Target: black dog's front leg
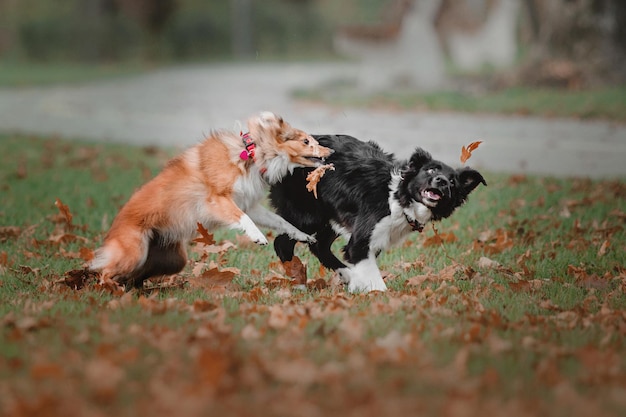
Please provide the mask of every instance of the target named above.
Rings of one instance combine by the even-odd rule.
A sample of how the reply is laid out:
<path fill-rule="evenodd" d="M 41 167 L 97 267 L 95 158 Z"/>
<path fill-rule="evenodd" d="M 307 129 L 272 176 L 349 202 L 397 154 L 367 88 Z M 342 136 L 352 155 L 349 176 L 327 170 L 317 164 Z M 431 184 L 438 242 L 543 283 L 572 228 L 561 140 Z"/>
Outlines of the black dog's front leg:
<path fill-rule="evenodd" d="M 319 259 L 323 266 L 332 270 L 336 270 L 342 268 L 346 268 L 346 265 L 342 262 L 332 253 L 331 248 L 332 244 L 338 236 L 332 229 L 331 227 L 327 225 L 315 235 L 317 241 L 308 245 L 312 253 Z"/>
<path fill-rule="evenodd" d="M 332 243 L 336 240 L 337 235 L 329 226 L 316 233 L 316 242 L 308 244 L 311 252 L 317 257 L 325 268 L 336 270 L 347 266 L 333 254 L 331 250 Z M 281 234 L 274 239 L 274 248 L 277 255 L 282 262 L 292 261 L 294 256 L 294 251 L 297 241 L 292 239 L 287 234 Z"/>
<path fill-rule="evenodd" d="M 274 246 L 275 252 L 281 261 L 282 262 L 292 261 L 294 256 L 294 249 L 297 241 L 292 239 L 286 234 L 280 234 L 275 238 L 274 242 Z"/>

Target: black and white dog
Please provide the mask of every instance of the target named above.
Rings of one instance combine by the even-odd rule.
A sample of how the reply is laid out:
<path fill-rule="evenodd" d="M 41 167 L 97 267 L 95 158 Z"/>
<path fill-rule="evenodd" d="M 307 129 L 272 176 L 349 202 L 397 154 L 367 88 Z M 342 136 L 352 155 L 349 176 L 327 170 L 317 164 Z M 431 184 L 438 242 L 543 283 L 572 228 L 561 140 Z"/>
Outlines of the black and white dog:
<path fill-rule="evenodd" d="M 327 171 L 317 185 L 317 199 L 306 188 L 310 168 L 296 168 L 293 173 L 271 187 L 270 200 L 277 213 L 300 230 L 316 237 L 316 242 L 309 244 L 310 249 L 324 266 L 337 271 L 350 292 L 379 290 L 383 292 L 386 288 L 375 258 L 381 251 L 400 241 L 413 231 L 421 231 L 427 223 L 449 217 L 455 209 L 464 203 L 469 194 L 481 183 L 487 183 L 478 171 L 468 168 L 455 169 L 432 158 L 428 152 L 417 148 L 408 161 L 397 161 L 392 154 L 386 153 L 375 143 L 361 141 L 348 135 L 313 135 L 320 144 L 335 151 L 326 161 L 334 165 L 335 171 Z M 283 262 L 292 260 L 296 242 L 284 233 L 276 237 L 274 244 L 276 253 Z M 349 240 L 344 249 L 345 264 L 332 253 L 331 245 L 340 234 Z"/>

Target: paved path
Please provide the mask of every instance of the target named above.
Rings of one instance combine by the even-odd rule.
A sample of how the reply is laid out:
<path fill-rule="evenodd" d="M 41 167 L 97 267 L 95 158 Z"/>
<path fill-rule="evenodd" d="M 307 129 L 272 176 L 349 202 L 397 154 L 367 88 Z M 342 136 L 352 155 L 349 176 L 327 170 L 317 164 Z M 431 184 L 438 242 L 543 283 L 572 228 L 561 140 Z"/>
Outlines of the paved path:
<path fill-rule="evenodd" d="M 127 79 L 78 85 L 20 89 L 0 89 L 0 131 L 56 135 L 96 140 L 184 147 L 199 141 L 213 128 L 235 128 L 235 122 L 261 110 L 272 110 L 282 115 L 294 125 L 314 133 L 346 133 L 364 139 L 377 141 L 386 149 L 404 157 L 416 146 L 422 146 L 436 157 L 457 166 L 461 147 L 476 139 L 485 141 L 470 160 L 473 167 L 505 172 L 549 174 L 559 176 L 626 177 L 626 125 L 608 122 L 586 122 L 574 120 L 423 112 L 344 108 L 340 109 L 292 100 L 289 93 L 296 87 L 314 87 L 329 79 L 350 76 L 356 69 L 349 64 L 318 63 L 312 64 L 230 64 L 167 69 Z"/>

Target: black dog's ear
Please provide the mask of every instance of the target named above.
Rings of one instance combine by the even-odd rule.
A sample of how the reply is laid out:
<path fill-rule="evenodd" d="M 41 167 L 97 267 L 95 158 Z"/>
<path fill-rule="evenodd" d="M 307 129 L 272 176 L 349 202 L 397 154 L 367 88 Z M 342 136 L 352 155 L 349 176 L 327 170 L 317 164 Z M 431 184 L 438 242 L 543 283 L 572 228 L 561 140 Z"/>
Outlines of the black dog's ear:
<path fill-rule="evenodd" d="M 415 152 L 412 155 L 410 159 L 410 165 L 417 171 L 426 163 L 432 160 L 431 154 L 421 148 L 416 148 Z"/>
<path fill-rule="evenodd" d="M 482 175 L 477 171 L 468 167 L 457 170 L 459 177 L 459 179 L 462 187 L 466 194 L 467 195 L 477 187 L 481 183 L 487 186 L 486 182 Z"/>

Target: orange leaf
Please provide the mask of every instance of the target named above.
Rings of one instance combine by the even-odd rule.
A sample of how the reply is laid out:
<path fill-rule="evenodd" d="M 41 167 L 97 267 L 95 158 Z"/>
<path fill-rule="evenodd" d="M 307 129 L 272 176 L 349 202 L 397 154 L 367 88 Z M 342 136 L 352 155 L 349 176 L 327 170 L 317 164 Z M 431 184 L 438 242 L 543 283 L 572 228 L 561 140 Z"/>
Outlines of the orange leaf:
<path fill-rule="evenodd" d="M 201 243 L 207 245 L 212 245 L 216 242 L 213 238 L 213 234 L 208 233 L 208 231 L 202 224 L 198 222 L 197 225 L 197 230 L 201 237 L 194 239 L 193 242 Z"/>
<path fill-rule="evenodd" d="M 8 240 L 8 239 L 12 238 L 16 238 L 20 235 L 22 231 L 21 231 L 20 227 L 14 226 L 2 226 L 4 227 L 0 227 L 0 241 Z"/>
<path fill-rule="evenodd" d="M 306 268 L 298 257 L 294 256 L 292 260 L 284 262 L 283 265 L 286 275 L 292 278 L 295 284 L 306 284 L 307 278 Z"/>
<path fill-rule="evenodd" d="M 309 192 L 313 192 L 316 199 L 317 199 L 317 184 L 325 174 L 326 170 L 333 170 L 335 169 L 333 164 L 325 164 L 327 165 L 322 165 L 318 167 L 307 175 L 306 179 L 308 183 L 306 187 Z"/>
<path fill-rule="evenodd" d="M 62 218 L 70 229 L 72 228 L 72 219 L 73 217 L 67 205 L 63 204 L 60 199 L 57 198 L 55 201 L 55 205 L 59 210 L 61 214 Z"/>
<path fill-rule="evenodd" d="M 438 233 L 426 239 L 423 243 L 423 247 L 436 246 L 441 245 L 445 243 L 455 243 L 458 239 L 454 233 L 450 232 L 451 233 Z"/>
<path fill-rule="evenodd" d="M 483 141 L 477 141 L 470 143 L 467 147 L 463 146 L 462 148 L 461 155 L 460 159 L 462 163 L 465 163 L 471 156 L 473 151 L 477 149 L 482 142 Z"/>
<path fill-rule="evenodd" d="M 192 288 L 201 288 L 211 290 L 227 289 L 225 288 L 230 286 L 234 278 L 239 272 L 234 268 L 229 268 L 221 270 L 215 267 L 203 272 L 201 276 L 197 277 L 192 277 L 188 280 Z"/>

